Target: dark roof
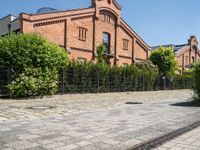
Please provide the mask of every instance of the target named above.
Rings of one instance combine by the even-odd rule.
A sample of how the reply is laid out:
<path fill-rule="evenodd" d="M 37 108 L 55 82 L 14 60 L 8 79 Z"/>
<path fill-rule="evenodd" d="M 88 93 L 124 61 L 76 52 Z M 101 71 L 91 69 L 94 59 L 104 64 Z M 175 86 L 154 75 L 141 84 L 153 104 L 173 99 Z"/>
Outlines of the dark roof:
<path fill-rule="evenodd" d="M 8 15 L 7 15 L 1 18 L 0 19 L 1 20 L 5 19 L 5 18 L 10 16 L 17 17 L 17 16 L 10 14 Z"/>
<path fill-rule="evenodd" d="M 189 45 L 187 44 L 176 45 L 172 44 L 166 44 L 168 45 L 163 45 L 155 46 L 151 47 L 151 49 L 152 51 L 159 48 L 160 47 L 166 47 L 164 48 L 171 47 L 175 53 L 176 52 L 177 52 L 183 48 Z"/>
<path fill-rule="evenodd" d="M 45 7 L 38 9 L 36 13 L 37 14 L 41 14 L 51 12 L 57 12 L 59 10 L 52 8 L 48 7 Z"/>
<path fill-rule="evenodd" d="M 183 48 L 189 45 L 187 44 L 184 44 L 180 45 L 175 45 L 174 49 L 173 47 L 174 52 L 177 52 Z"/>

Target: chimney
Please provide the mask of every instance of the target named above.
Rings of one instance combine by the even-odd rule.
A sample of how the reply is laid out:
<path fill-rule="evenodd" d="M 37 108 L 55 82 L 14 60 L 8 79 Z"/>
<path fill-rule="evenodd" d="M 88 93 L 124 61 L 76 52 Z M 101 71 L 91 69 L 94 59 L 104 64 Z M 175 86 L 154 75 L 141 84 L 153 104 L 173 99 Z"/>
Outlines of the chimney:
<path fill-rule="evenodd" d="M 199 45 L 198 44 L 198 42 L 196 36 L 193 35 L 189 37 L 191 38 L 188 40 L 188 45 L 195 46 Z"/>

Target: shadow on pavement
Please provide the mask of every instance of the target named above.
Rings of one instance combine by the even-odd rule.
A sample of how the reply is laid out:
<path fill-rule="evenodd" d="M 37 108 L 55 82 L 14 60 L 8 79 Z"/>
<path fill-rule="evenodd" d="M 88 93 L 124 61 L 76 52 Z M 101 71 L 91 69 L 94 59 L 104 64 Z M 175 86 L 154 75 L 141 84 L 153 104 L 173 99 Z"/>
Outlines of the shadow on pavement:
<path fill-rule="evenodd" d="M 187 107 L 200 107 L 200 103 L 195 102 L 191 101 L 192 102 L 183 102 L 171 104 L 169 105 L 174 106 Z"/>
<path fill-rule="evenodd" d="M 127 102 L 124 104 L 133 105 L 137 105 L 142 104 L 144 103 L 136 102 Z"/>

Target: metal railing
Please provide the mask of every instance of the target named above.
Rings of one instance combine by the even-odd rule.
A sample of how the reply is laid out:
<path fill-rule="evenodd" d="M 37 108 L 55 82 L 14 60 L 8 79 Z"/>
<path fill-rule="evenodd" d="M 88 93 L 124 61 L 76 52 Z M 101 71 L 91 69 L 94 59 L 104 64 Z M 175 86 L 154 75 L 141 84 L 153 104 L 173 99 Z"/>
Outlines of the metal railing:
<path fill-rule="evenodd" d="M 7 86 L 11 81 L 12 69 L 9 67 L 0 66 L 0 96 L 9 96 L 9 92 L 7 88 Z"/>
<path fill-rule="evenodd" d="M 147 76 L 140 74 L 142 75 L 137 76 L 129 74 L 128 75 L 123 73 L 121 74 L 107 73 L 109 74 L 100 74 L 97 72 L 90 72 L 86 73 L 85 71 L 81 72 L 80 70 L 73 70 L 67 69 L 62 71 L 59 79 L 58 86 L 58 93 L 63 93 L 61 94 L 70 93 L 98 93 L 117 92 L 140 91 L 151 91 L 166 90 L 187 89 L 191 89 L 193 85 L 193 82 L 191 78 L 173 77 L 175 78 L 165 77 L 157 77 L 157 78 L 153 80 Z M 11 68 L 7 67 L 0 66 L 0 96 L 9 96 L 9 92 L 7 86 L 11 81 L 12 73 L 13 73 Z"/>
<path fill-rule="evenodd" d="M 172 78 L 168 77 L 158 77 L 154 80 L 153 80 L 148 77 L 144 75 L 138 76 L 134 76 L 123 74 L 118 75 L 112 74 L 108 74 L 103 76 L 103 77 L 97 73 L 93 72 L 93 73 L 82 74 L 81 72 L 77 72 L 76 70 L 64 70 L 61 74 L 59 82 L 59 88 L 58 92 L 61 93 L 97 93 L 118 92 L 139 91 L 151 91 L 166 90 L 187 89 L 191 89 L 193 84 L 193 82 L 191 78 L 180 78 L 176 77 Z"/>

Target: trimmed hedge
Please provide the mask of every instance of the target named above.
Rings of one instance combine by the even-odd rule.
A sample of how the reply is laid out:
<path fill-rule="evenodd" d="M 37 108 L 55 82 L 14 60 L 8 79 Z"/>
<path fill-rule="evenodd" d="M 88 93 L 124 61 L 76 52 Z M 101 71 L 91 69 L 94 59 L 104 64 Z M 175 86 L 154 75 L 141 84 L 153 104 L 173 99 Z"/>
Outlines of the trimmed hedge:
<path fill-rule="evenodd" d="M 158 74 L 157 69 L 153 64 L 146 66 L 145 67 L 146 64 L 139 68 L 138 66 L 142 65 L 142 64 L 123 66 L 125 67 L 116 67 L 118 66 L 111 67 L 107 65 L 101 64 L 94 64 L 89 62 L 85 62 L 84 64 L 77 62 L 71 62 L 68 66 L 64 71 L 62 77 L 61 76 L 60 92 L 66 93 L 87 92 L 115 92 L 126 91 L 149 90 L 153 90 L 154 88 L 154 84 Z"/>
<path fill-rule="evenodd" d="M 191 89 L 193 85 L 191 75 L 176 75 L 169 77 L 165 77 L 165 82 L 162 77 L 159 76 L 157 67 L 150 62 L 152 61 L 145 61 L 143 62 L 133 64 L 135 65 L 130 65 L 121 67 L 115 66 L 111 67 L 107 65 L 103 64 L 95 64 L 88 62 L 83 63 L 75 62 L 70 62 L 67 68 L 63 70 L 62 75 L 60 79 L 59 89 L 59 93 L 86 93 L 109 92 L 114 92 L 137 91 L 147 91 L 160 90 L 183 89 Z"/>
<path fill-rule="evenodd" d="M 191 75 L 175 75 L 174 77 L 173 75 L 172 88 L 173 89 L 192 89 L 193 87 L 193 80 Z"/>

